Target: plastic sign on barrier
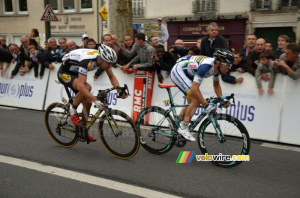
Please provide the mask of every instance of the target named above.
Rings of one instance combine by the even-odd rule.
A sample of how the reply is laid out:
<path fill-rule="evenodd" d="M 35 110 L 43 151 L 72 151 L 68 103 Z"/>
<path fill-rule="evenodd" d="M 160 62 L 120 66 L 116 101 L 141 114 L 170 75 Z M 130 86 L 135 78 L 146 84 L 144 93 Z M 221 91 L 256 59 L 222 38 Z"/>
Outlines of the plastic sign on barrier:
<path fill-rule="evenodd" d="M 146 107 L 151 106 L 152 97 L 155 72 L 153 71 L 139 71 L 139 70 L 135 72 L 134 84 L 134 88 L 133 99 L 134 97 L 133 104 L 133 114 L 132 118 L 134 122 L 142 109 Z"/>

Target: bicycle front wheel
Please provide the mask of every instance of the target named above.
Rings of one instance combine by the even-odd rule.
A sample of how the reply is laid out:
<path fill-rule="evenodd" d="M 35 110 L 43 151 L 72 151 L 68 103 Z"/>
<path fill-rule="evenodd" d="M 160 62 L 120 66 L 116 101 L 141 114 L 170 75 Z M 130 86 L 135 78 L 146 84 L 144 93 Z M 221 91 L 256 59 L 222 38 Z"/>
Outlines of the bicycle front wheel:
<path fill-rule="evenodd" d="M 175 123 L 173 119 L 170 114 L 167 114 L 165 110 L 159 107 L 155 106 L 151 106 L 142 110 L 139 114 L 136 121 L 136 126 L 140 133 L 141 139 L 141 144 L 144 149 L 151 153 L 156 154 L 162 154 L 166 153 L 172 149 L 176 140 L 173 137 L 173 131 L 175 131 Z"/>
<path fill-rule="evenodd" d="M 45 125 L 50 136 L 53 140 L 55 142 L 59 145 L 65 147 L 70 147 L 74 146 L 77 142 L 78 140 L 78 136 L 76 135 L 76 131 L 75 126 L 72 122 L 69 117 L 69 114 L 67 110 L 65 105 L 60 103 L 51 103 L 47 108 L 44 114 L 44 119 Z"/>
<path fill-rule="evenodd" d="M 198 135 L 198 145 L 202 153 L 202 154 L 215 155 L 211 157 L 212 163 L 218 166 L 227 167 L 227 168 L 236 166 L 243 162 L 242 159 L 247 159 L 247 155 L 249 154 L 250 148 L 250 138 L 247 130 L 243 124 L 236 118 L 226 114 L 216 114 L 214 117 L 218 130 L 221 131 L 224 136 L 224 139 L 219 140 L 214 127 L 209 117 L 204 120 L 199 128 Z M 241 155 L 239 159 L 234 161 L 233 160 L 225 159 L 224 155 L 232 157 L 237 155 Z"/>
<path fill-rule="evenodd" d="M 139 140 L 139 133 L 132 119 L 128 115 L 121 111 L 117 110 L 110 110 L 110 115 L 104 114 L 100 117 L 99 126 L 100 139 L 106 150 L 114 156 L 121 159 L 128 159 L 133 157 L 137 152 L 139 148 L 140 141 Z"/>

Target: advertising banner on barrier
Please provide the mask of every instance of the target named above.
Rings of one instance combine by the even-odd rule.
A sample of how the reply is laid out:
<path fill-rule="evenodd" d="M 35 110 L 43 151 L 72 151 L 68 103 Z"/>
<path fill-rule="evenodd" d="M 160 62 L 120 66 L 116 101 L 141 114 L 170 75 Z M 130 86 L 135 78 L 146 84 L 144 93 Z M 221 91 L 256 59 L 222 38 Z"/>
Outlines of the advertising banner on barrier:
<path fill-rule="evenodd" d="M 38 110 L 42 110 L 47 86 L 47 82 L 49 73 L 48 69 L 45 70 L 43 79 L 33 77 L 35 72 L 31 71 L 23 76 L 16 75 L 12 80 L 10 77 L 11 73 L 15 66 L 15 64 L 11 64 L 3 77 L 0 77 L 0 104 L 3 105 L 18 107 L 24 108 L 28 108 Z M 6 64 L 5 62 L 2 68 L 5 68 Z"/>
<path fill-rule="evenodd" d="M 134 95 L 133 106 L 133 114 L 132 119 L 135 121 L 139 113 L 142 109 L 146 107 L 151 106 L 154 78 L 155 74 L 154 71 L 136 71 L 135 75 L 134 84 Z"/>
<path fill-rule="evenodd" d="M 124 86 L 124 84 L 127 84 L 129 91 L 131 95 L 126 99 L 121 99 L 117 98 L 117 94 L 116 91 L 112 92 L 108 95 L 108 102 L 111 108 L 116 109 L 123 111 L 129 115 L 133 114 L 132 113 L 133 89 L 133 82 L 132 77 L 133 79 L 134 74 L 125 74 L 118 68 L 112 68 L 113 72 L 119 82 L 120 86 Z M 54 81 L 57 80 L 57 71 L 60 65 L 57 64 L 54 71 L 50 73 L 49 81 L 49 85 L 44 109 L 45 107 L 46 109 L 48 105 L 54 102 L 61 102 L 63 97 L 67 99 L 68 97 L 64 88 L 63 84 L 58 84 Z M 87 81 L 92 87 L 91 93 L 96 96 L 98 94 L 98 90 L 104 89 L 113 87 L 105 71 L 100 75 L 95 82 L 93 76 L 96 71 L 89 71 L 88 74 Z M 96 109 L 92 107 L 91 112 L 92 113 L 96 112 Z M 80 112 L 82 107 L 80 105 L 77 110 Z M 74 92 L 71 92 L 71 95 L 74 96 Z"/>

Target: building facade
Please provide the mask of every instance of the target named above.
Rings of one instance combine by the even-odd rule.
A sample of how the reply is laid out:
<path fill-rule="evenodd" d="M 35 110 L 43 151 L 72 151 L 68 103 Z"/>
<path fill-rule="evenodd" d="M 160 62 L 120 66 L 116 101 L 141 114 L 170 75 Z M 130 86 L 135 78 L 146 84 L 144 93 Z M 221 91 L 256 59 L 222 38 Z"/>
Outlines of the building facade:
<path fill-rule="evenodd" d="M 245 36 L 250 33 L 254 33 L 259 37 L 263 37 L 269 42 L 273 43 L 275 49 L 277 45 L 277 37 L 282 34 L 287 34 L 293 43 L 300 39 L 300 16 L 299 12 L 300 0 L 184 0 L 132 0 L 133 22 L 135 27 L 142 31 L 144 24 L 156 24 L 157 18 L 162 17 L 164 25 L 168 26 L 170 37 L 167 45 L 172 45 L 177 38 L 181 38 L 188 43 L 194 43 L 198 37 L 203 37 L 206 33 L 205 27 L 208 23 L 213 21 L 220 24 L 220 34 L 225 36 L 233 47 L 238 49 L 243 46 Z M 81 46 L 81 34 L 86 33 L 92 38 L 99 42 L 104 32 L 110 31 L 102 27 L 101 19 L 98 13 L 102 5 L 106 5 L 104 0 L 49 0 L 52 7 L 59 21 L 55 22 L 51 22 L 51 28 L 52 36 L 56 38 L 63 37 L 74 40 Z M 30 33 L 31 28 L 37 28 L 40 33 L 41 40 L 45 39 L 45 23 L 40 20 L 45 8 L 44 1 L 26 0 L 0 0 L 0 36 L 7 37 L 7 43 L 13 42 L 20 44 L 19 38 Z M 108 23 L 112 22 L 108 18 Z"/>

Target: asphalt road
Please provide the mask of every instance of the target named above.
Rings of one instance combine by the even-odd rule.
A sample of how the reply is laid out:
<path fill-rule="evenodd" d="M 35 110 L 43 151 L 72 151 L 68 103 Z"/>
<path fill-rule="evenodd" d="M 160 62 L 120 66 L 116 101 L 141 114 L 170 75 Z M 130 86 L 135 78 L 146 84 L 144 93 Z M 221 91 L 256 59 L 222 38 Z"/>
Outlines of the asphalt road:
<path fill-rule="evenodd" d="M 73 148 L 63 148 L 54 143 L 47 133 L 43 119 L 43 112 L 23 109 L 9 109 L 0 107 L 0 197 L 71 197 L 125 197 L 152 196 L 146 193 L 146 188 L 153 192 L 157 192 L 183 197 L 264 197 L 300 197 L 299 181 L 300 175 L 300 147 L 272 144 L 256 141 L 251 141 L 250 161 L 229 169 L 218 167 L 209 162 L 198 162 L 194 160 L 189 164 L 176 164 L 180 151 L 196 151 L 196 155 L 201 153 L 196 143 L 190 143 L 182 148 L 174 147 L 169 153 L 159 156 L 148 153 L 141 147 L 136 156 L 128 160 L 121 160 L 113 157 L 105 150 L 99 140 L 95 143 L 87 144 L 78 142 Z M 97 183 L 89 183 L 79 178 L 78 180 L 40 171 L 49 166 L 59 168 L 60 170 L 71 171 L 78 174 L 107 179 L 118 183 L 109 188 L 104 187 Z M 18 166 L 10 164 L 7 160 L 1 161 L 1 156 L 13 157 L 15 161 L 19 159 L 40 164 L 41 170 L 30 167 L 22 167 L 23 163 Z M 136 194 L 131 191 L 131 187 L 127 187 L 122 192 L 118 187 L 124 184 L 139 187 Z"/>

